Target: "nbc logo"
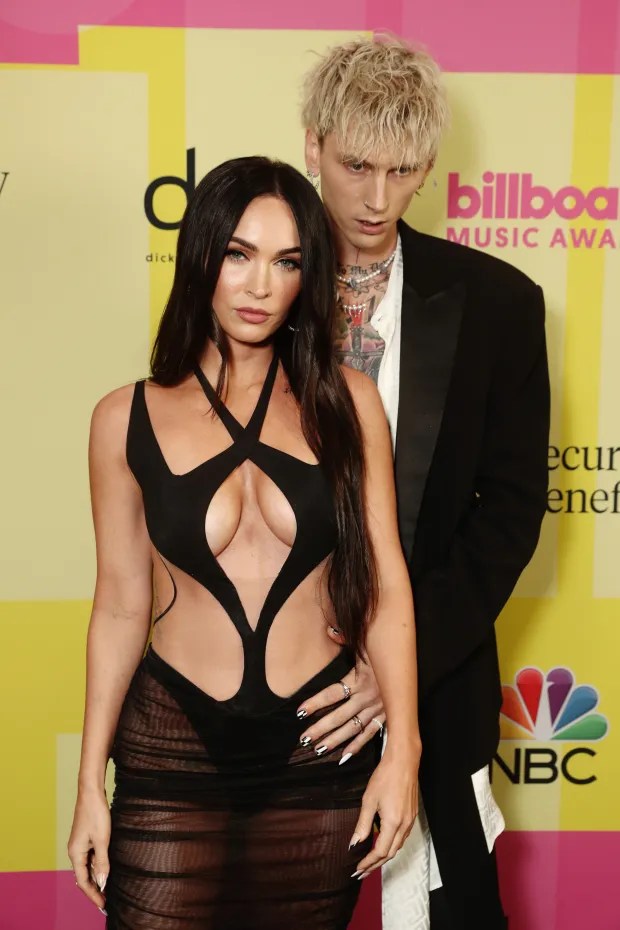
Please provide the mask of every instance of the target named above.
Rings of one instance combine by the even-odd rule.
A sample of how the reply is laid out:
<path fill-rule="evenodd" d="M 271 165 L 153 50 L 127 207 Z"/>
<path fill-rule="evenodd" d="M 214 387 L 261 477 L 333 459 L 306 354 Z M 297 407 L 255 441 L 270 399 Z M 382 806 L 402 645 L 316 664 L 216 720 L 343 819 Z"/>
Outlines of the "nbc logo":
<path fill-rule="evenodd" d="M 608 727 L 607 719 L 600 714 L 594 713 L 599 699 L 597 691 L 590 685 L 575 686 L 573 673 L 568 668 L 558 667 L 545 674 L 535 668 L 524 668 L 515 677 L 515 686 L 503 685 L 503 703 L 501 711 L 501 739 L 508 740 L 534 739 L 542 742 L 551 740 L 574 741 L 598 741 L 606 735 Z"/>
<path fill-rule="evenodd" d="M 590 685 L 576 685 L 574 675 L 570 669 L 558 666 L 545 674 L 536 668 L 528 667 L 520 670 L 516 676 L 514 685 L 504 685 L 500 722 L 501 738 L 504 744 L 495 759 L 497 766 L 512 783 L 538 784 L 551 783 L 561 776 L 574 784 L 588 784 L 596 780 L 595 774 L 585 774 L 580 767 L 584 757 L 593 758 L 597 753 L 589 746 L 577 746 L 564 753 L 551 747 L 514 748 L 512 760 L 505 757 L 506 742 L 530 740 L 540 742 L 591 743 L 601 741 L 608 733 L 608 720 L 596 711 L 599 701 L 598 691 Z"/>

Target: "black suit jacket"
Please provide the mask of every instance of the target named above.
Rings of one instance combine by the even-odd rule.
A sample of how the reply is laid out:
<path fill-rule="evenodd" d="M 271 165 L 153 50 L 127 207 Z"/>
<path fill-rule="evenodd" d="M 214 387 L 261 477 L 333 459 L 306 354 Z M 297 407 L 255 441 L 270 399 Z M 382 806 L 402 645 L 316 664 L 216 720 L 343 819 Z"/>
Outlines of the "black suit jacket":
<path fill-rule="evenodd" d="M 419 659 L 420 721 L 423 749 L 423 779 L 437 780 L 440 768 L 448 766 L 472 773 L 490 761 L 498 745 L 501 696 L 494 623 L 536 547 L 546 505 L 549 414 L 549 386 L 544 327 L 544 303 L 541 289 L 515 268 L 484 253 L 414 231 L 401 222 L 404 275 L 402 307 L 400 385 L 395 463 L 400 532 L 414 591 Z"/>

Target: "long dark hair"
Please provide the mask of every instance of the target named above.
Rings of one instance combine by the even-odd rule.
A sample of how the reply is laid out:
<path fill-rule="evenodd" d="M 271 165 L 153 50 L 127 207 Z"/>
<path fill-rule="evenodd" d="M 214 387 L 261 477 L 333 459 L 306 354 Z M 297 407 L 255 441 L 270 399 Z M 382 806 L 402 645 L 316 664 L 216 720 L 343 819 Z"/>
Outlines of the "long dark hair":
<path fill-rule="evenodd" d="M 276 333 L 274 343 L 300 409 L 301 425 L 306 441 L 325 471 L 333 491 L 337 523 L 337 543 L 331 558 L 328 586 L 338 624 L 350 649 L 362 656 L 366 631 L 377 602 L 377 574 L 364 508 L 364 453 L 360 425 L 348 387 L 332 350 L 336 312 L 335 274 L 336 260 L 329 223 L 320 198 L 304 177 L 294 167 L 259 156 L 229 160 L 209 172 L 197 187 L 188 204 L 179 232 L 173 285 L 159 327 L 151 359 L 152 380 L 162 385 L 175 385 L 188 375 L 202 354 L 207 340 L 213 340 L 223 359 L 217 386 L 218 395 L 223 391 L 229 354 L 228 343 L 212 309 L 212 299 L 229 242 L 246 208 L 256 197 L 272 195 L 289 204 L 301 239 L 301 291 L 291 309 L 286 323 Z"/>

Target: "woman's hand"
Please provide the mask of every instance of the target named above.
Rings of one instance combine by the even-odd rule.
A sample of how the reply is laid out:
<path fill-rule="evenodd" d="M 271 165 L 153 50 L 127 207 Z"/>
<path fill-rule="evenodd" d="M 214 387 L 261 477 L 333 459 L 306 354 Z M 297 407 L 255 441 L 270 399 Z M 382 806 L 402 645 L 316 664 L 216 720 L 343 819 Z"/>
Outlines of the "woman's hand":
<path fill-rule="evenodd" d="M 301 735 L 302 740 L 307 735 L 317 749 L 325 746 L 330 751 L 342 745 L 341 764 L 346 762 L 360 751 L 371 739 L 375 738 L 385 721 L 385 712 L 374 673 L 370 665 L 359 660 L 354 668 L 338 682 L 334 683 L 305 701 L 297 710 L 299 718 L 311 717 L 316 711 L 336 705 L 334 709 L 315 722 Z M 343 643 L 342 633 L 334 627 L 328 626 L 328 636 L 339 645 Z M 349 698 L 343 704 L 343 698 L 348 690 Z"/>
<path fill-rule="evenodd" d="M 373 850 L 358 863 L 357 870 L 352 877 L 363 878 L 392 858 L 402 846 L 412 829 L 418 809 L 418 771 L 421 752 L 419 744 L 409 749 L 407 755 L 389 752 L 389 736 L 384 756 L 372 775 L 364 794 L 359 818 L 351 842 L 351 848 L 371 834 L 375 813 L 380 815 L 380 831 Z"/>
<path fill-rule="evenodd" d="M 111 829 L 110 812 L 104 790 L 79 790 L 71 833 L 68 845 L 68 852 L 76 879 L 76 884 L 99 909 L 104 909 L 105 899 L 103 894 L 109 873 L 108 849 Z"/>

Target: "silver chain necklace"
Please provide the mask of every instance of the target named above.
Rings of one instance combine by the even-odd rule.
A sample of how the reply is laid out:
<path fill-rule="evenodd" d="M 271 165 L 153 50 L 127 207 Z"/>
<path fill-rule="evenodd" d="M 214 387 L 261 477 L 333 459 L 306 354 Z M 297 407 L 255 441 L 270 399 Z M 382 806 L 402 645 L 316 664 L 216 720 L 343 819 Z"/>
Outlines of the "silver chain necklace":
<path fill-rule="evenodd" d="M 355 290 L 359 290 L 361 285 L 386 272 L 394 260 L 396 253 L 396 248 L 392 254 L 382 261 L 378 263 L 377 268 L 360 276 L 348 276 L 337 273 L 336 277 L 339 282 Z"/>

